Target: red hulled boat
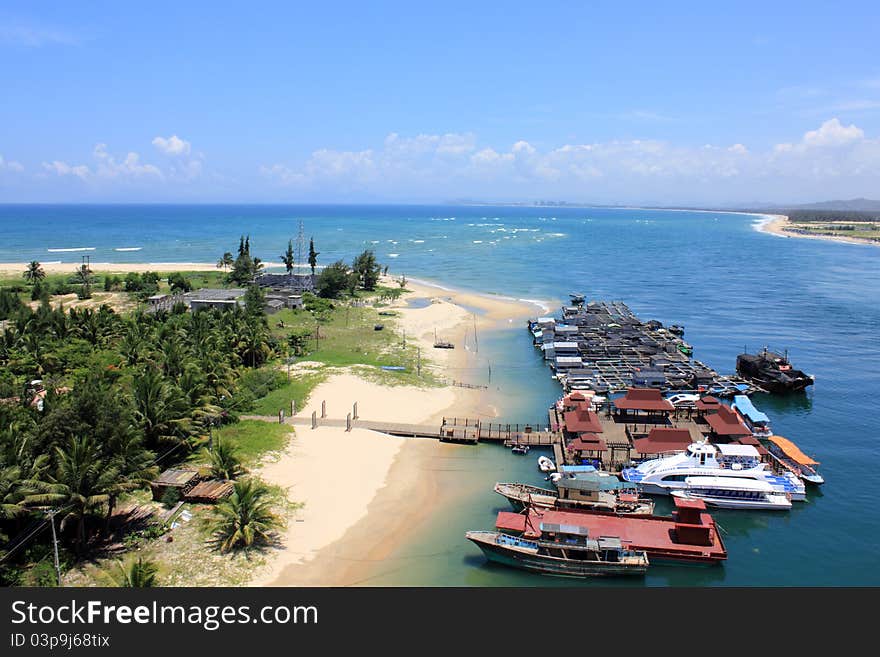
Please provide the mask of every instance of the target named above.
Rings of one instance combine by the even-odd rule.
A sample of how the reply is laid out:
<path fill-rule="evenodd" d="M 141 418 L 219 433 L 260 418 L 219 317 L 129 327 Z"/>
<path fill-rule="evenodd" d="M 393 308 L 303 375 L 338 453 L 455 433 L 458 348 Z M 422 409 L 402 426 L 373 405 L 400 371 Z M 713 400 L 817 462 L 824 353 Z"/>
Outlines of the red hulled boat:
<path fill-rule="evenodd" d="M 547 539 L 554 527 L 576 527 L 587 530 L 589 536 L 596 538 L 607 536 L 619 537 L 622 544 L 632 550 L 645 551 L 653 564 L 658 561 L 700 564 L 717 564 L 727 559 L 727 552 L 717 526 L 702 500 L 691 500 L 674 498 L 676 508 L 671 517 L 618 515 L 572 509 L 560 510 L 530 508 L 522 513 L 499 512 L 495 527 L 501 532 L 530 539 Z"/>

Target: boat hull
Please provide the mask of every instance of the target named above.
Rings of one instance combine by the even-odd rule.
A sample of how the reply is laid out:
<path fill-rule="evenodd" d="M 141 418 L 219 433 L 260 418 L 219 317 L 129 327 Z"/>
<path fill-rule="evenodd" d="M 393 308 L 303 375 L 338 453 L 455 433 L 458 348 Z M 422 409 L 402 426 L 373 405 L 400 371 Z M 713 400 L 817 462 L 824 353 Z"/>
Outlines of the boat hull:
<path fill-rule="evenodd" d="M 769 501 L 746 500 L 727 499 L 701 495 L 690 494 L 683 491 L 675 491 L 671 495 L 684 499 L 698 499 L 703 501 L 706 505 L 731 510 L 756 510 L 779 511 L 787 511 L 791 509 L 792 505 L 790 501 L 782 499 L 778 501 L 768 500 Z"/>
<path fill-rule="evenodd" d="M 578 578 L 629 576 L 643 576 L 647 570 L 647 565 L 617 564 L 606 562 L 592 562 L 576 561 L 520 552 L 473 536 L 469 533 L 466 537 L 479 547 L 488 561 L 506 566 L 540 574 Z"/>

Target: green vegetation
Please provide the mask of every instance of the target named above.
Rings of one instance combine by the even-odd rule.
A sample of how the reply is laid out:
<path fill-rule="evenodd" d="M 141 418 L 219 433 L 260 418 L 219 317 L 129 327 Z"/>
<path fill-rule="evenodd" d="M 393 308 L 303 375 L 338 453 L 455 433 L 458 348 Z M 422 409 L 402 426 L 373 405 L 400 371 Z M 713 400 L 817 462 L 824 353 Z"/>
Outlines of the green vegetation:
<path fill-rule="evenodd" d="M 235 483 L 235 489 L 230 497 L 220 502 L 215 508 L 213 526 L 215 544 L 221 552 L 228 552 L 232 550 L 245 550 L 270 544 L 275 533 L 282 525 L 281 518 L 273 512 L 273 491 L 260 481 L 252 479 L 244 479 Z"/>
<path fill-rule="evenodd" d="M 112 586 L 132 588 L 147 588 L 157 586 L 158 564 L 141 556 L 128 562 L 117 561 L 107 578 Z"/>
<path fill-rule="evenodd" d="M 214 432 L 214 439 L 215 453 L 222 450 L 231 451 L 241 465 L 253 467 L 268 453 L 282 450 L 286 445 L 291 429 L 284 425 L 256 420 L 242 420 L 234 424 L 228 425 Z M 231 480 L 237 477 L 223 477 Z M 277 406 L 273 412 L 277 413 Z"/>
<path fill-rule="evenodd" d="M 275 415 L 282 408 L 289 414 L 291 400 L 295 401 L 297 409 L 303 408 L 313 389 L 325 379 L 325 375 L 321 372 L 295 372 L 290 381 L 273 390 L 260 399 L 255 401 L 252 407 L 252 413 L 259 415 Z"/>

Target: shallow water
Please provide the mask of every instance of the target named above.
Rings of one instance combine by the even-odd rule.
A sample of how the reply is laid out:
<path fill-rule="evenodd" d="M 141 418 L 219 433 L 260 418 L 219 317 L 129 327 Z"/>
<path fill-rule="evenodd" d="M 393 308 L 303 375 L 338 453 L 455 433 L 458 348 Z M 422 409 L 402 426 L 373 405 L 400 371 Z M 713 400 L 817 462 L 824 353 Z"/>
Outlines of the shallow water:
<path fill-rule="evenodd" d="M 394 273 L 436 281 L 449 286 L 525 299 L 559 299 L 578 291 L 593 299 L 622 299 L 642 318 L 683 325 L 696 357 L 723 372 L 731 372 L 742 347 L 789 349 L 795 366 L 817 376 L 816 385 L 801 397 L 755 397 L 755 404 L 771 417 L 774 429 L 817 458 L 828 483 L 789 513 L 717 512 L 729 553 L 728 563 L 719 568 L 655 567 L 644 581 L 649 585 L 880 585 L 877 555 L 880 544 L 880 519 L 875 502 L 880 453 L 876 404 L 880 367 L 880 248 L 773 236 L 754 230 L 755 216 L 650 210 L 436 206 L 0 206 L 0 261 L 59 260 L 76 264 L 86 254 L 95 262 L 216 261 L 224 251 L 235 251 L 240 234 L 251 234 L 252 253 L 274 264 L 304 220 L 306 240 L 312 235 L 322 264 L 371 248 Z M 522 458 L 493 445 L 464 448 L 454 464 L 439 464 L 441 481 L 452 489 L 429 526 L 420 528 L 393 556 L 407 567 L 378 569 L 370 584 L 461 585 L 572 585 L 578 582 L 538 576 L 486 565 L 479 551 L 462 538 L 465 530 L 488 528 L 505 501 L 491 490 L 496 479 L 541 482 L 533 452 Z M 454 378 L 490 387 L 487 393 L 507 422 L 541 421 L 558 391 L 522 325 L 510 330 L 479 334 L 479 362 Z"/>

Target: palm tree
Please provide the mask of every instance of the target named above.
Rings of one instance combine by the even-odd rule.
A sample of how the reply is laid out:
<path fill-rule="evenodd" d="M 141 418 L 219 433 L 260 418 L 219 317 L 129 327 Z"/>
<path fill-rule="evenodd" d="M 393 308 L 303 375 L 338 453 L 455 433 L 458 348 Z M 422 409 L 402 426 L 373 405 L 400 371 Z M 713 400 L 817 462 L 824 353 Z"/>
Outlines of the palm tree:
<path fill-rule="evenodd" d="M 210 460 L 211 466 L 211 475 L 217 479 L 231 480 L 236 479 L 246 473 L 239 457 L 238 451 L 230 441 L 217 439 L 215 442 L 212 450 L 205 450 L 206 454 Z"/>
<path fill-rule="evenodd" d="M 225 252 L 220 260 L 218 260 L 216 267 L 224 269 L 224 271 L 228 271 L 228 268 L 234 264 L 234 260 L 233 255 L 229 252 Z"/>
<path fill-rule="evenodd" d="M 132 396 L 135 407 L 135 416 L 144 434 L 146 448 L 156 448 L 162 441 L 177 440 L 188 431 L 188 406 L 185 398 L 178 388 L 165 380 L 161 373 L 152 367 L 147 367 L 143 373 L 135 377 L 132 384 Z"/>
<path fill-rule="evenodd" d="M 24 502 L 44 506 L 49 505 L 62 508 L 64 512 L 60 526 L 62 530 L 71 522 L 76 522 L 76 550 L 81 555 L 86 545 L 85 521 L 86 515 L 109 501 L 110 493 L 116 484 L 119 474 L 118 469 L 102 455 L 99 446 L 88 436 L 77 438 L 71 438 L 64 448 L 59 446 L 55 448 L 55 472 L 49 476 L 47 482 L 35 482 L 41 492 L 26 497 Z"/>
<path fill-rule="evenodd" d="M 113 570 L 107 577 L 114 586 L 130 588 L 148 588 L 157 586 L 156 578 L 159 569 L 157 563 L 140 556 L 138 558 L 125 563 L 120 560 L 117 561 Z"/>
<path fill-rule="evenodd" d="M 271 492 L 264 482 L 253 479 L 243 479 L 235 483 L 232 495 L 216 505 L 213 522 L 215 543 L 222 553 L 235 549 L 247 549 L 256 545 L 265 544 L 271 541 L 272 535 L 281 525 L 281 519 L 272 511 Z"/>
<path fill-rule="evenodd" d="M 23 275 L 23 276 L 29 283 L 34 284 L 44 279 L 46 275 L 41 265 L 38 261 L 31 261 L 28 265 L 26 270 Z"/>
<path fill-rule="evenodd" d="M 128 430 L 116 435 L 110 443 L 109 448 L 111 463 L 118 473 L 118 477 L 108 491 L 107 510 L 105 521 L 105 529 L 109 529 L 110 521 L 118 498 L 124 493 L 144 487 L 158 475 L 159 469 L 154 464 L 156 455 L 143 447 L 142 438 L 135 430 Z"/>

